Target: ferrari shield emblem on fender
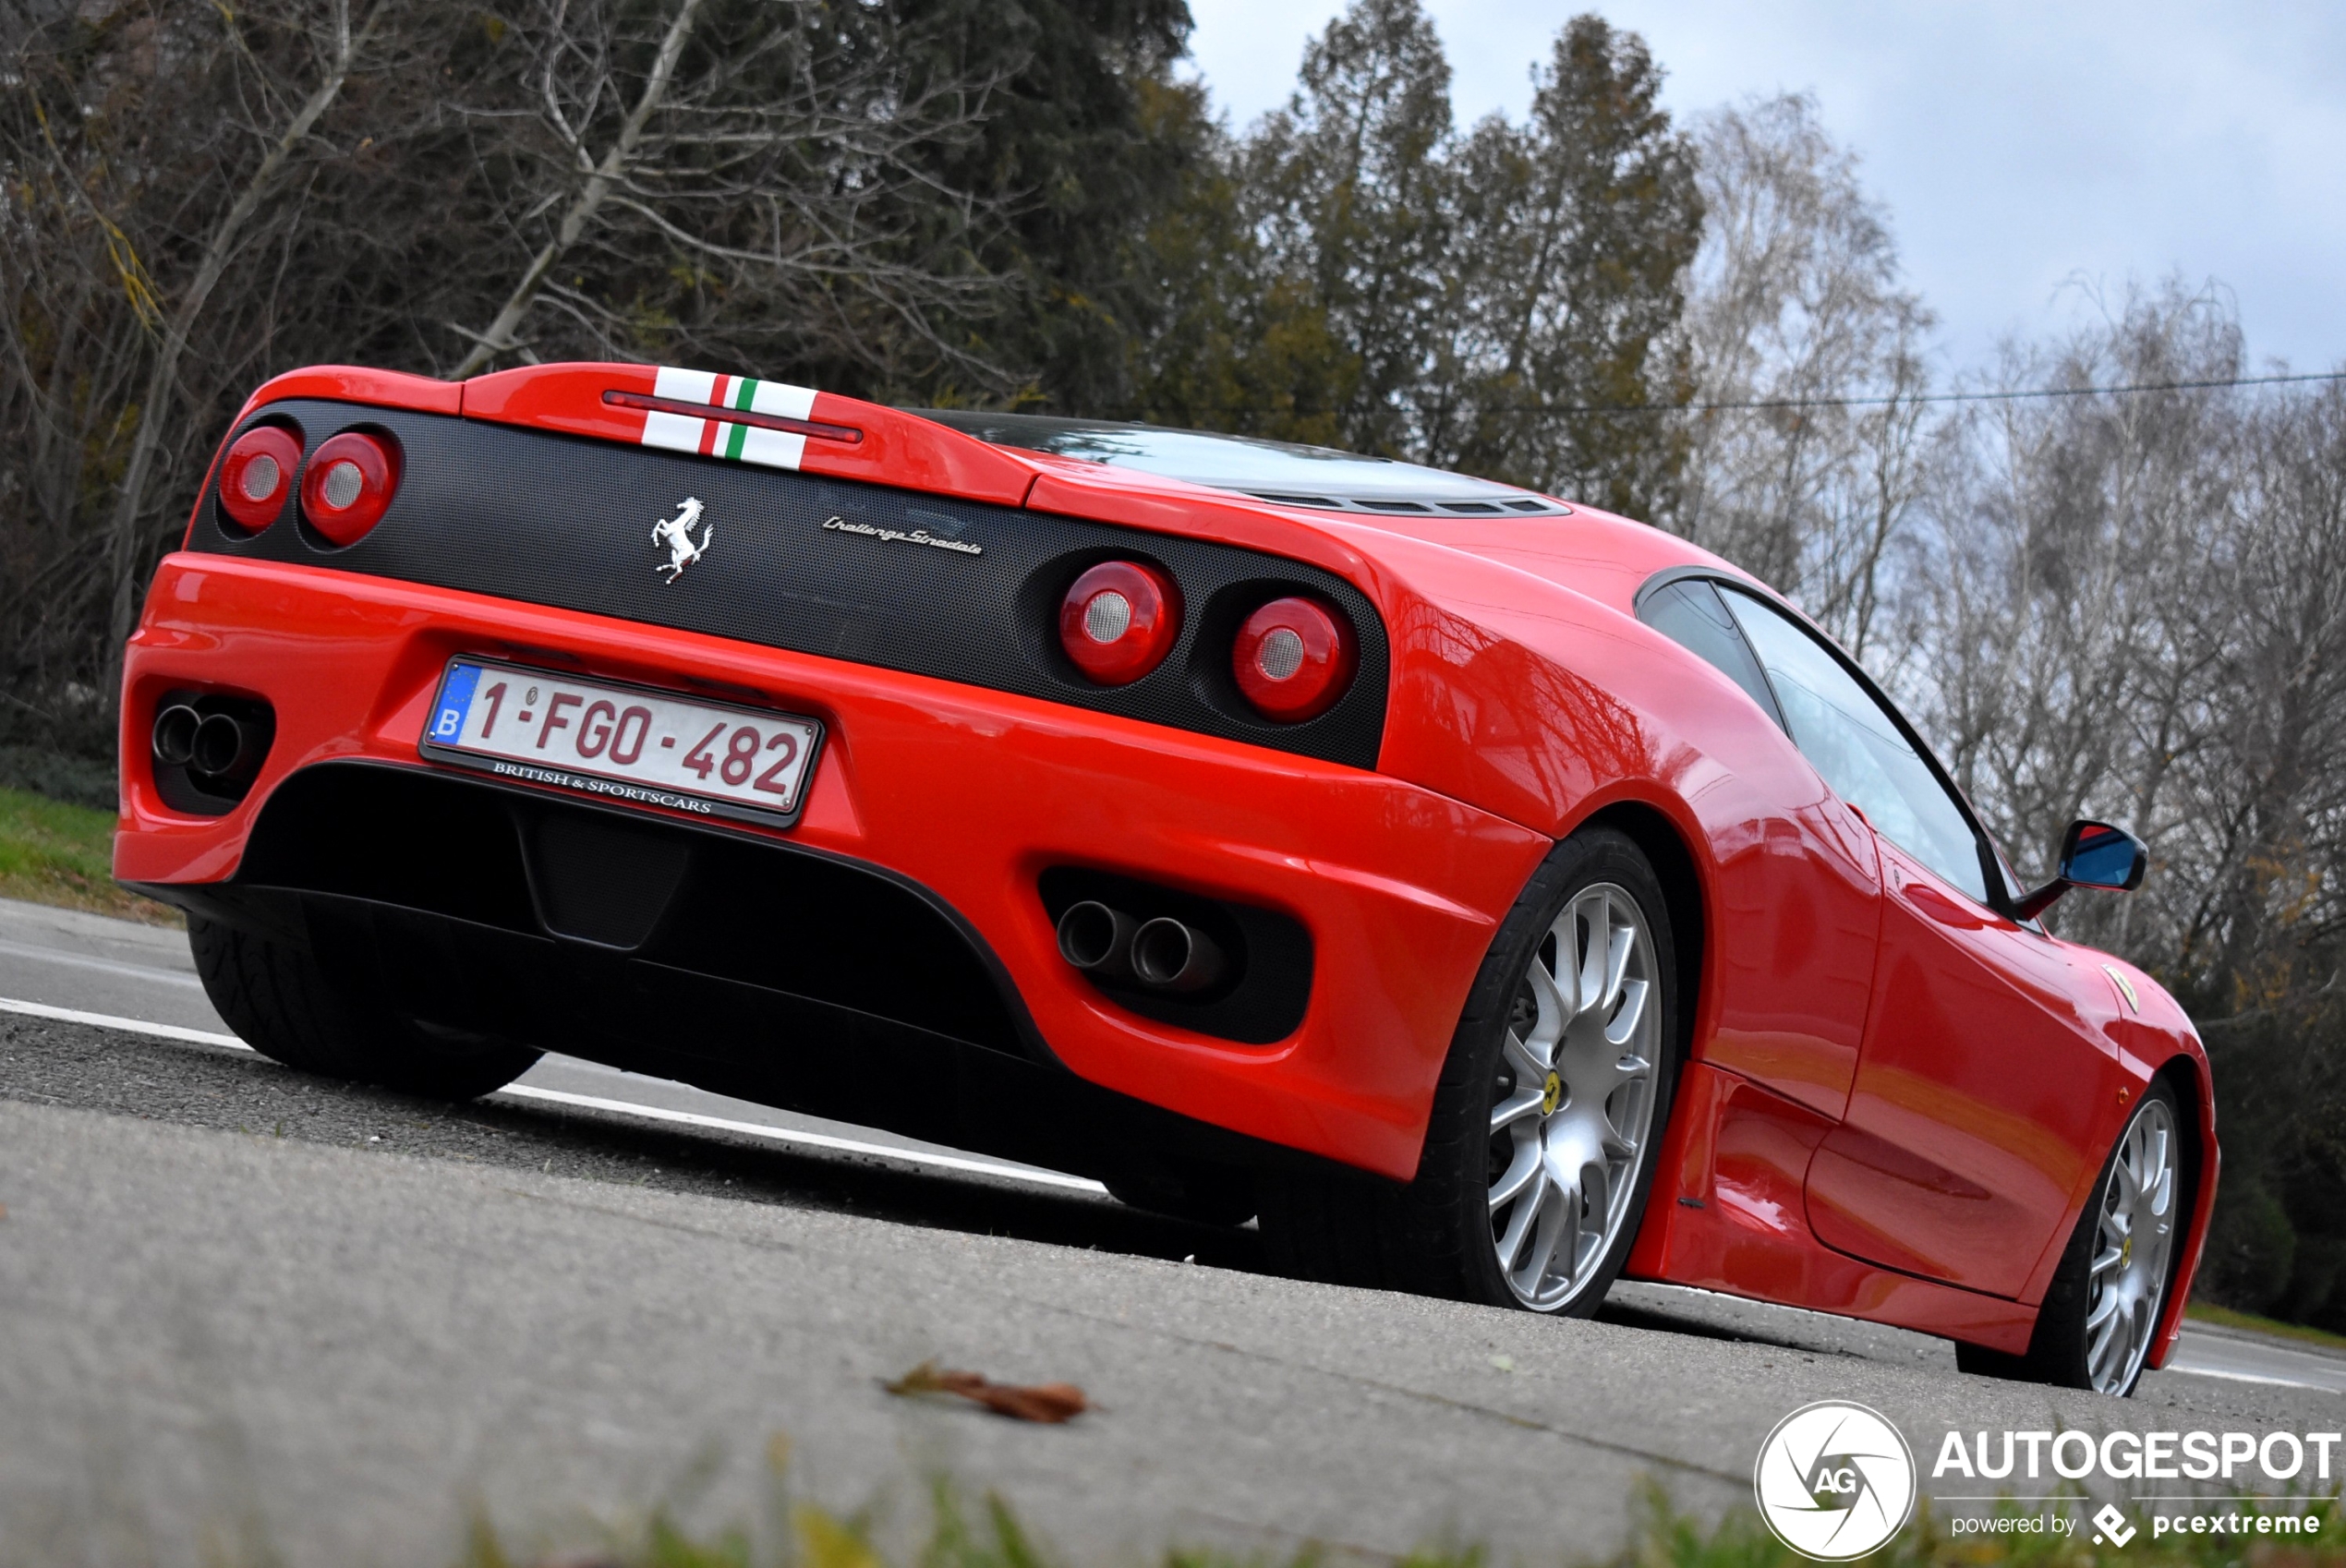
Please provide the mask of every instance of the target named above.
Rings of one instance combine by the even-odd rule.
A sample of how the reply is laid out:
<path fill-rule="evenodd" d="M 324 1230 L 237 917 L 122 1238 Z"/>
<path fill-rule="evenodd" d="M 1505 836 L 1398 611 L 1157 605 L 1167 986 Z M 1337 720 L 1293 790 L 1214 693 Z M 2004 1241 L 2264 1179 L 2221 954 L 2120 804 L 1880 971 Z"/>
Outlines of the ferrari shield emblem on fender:
<path fill-rule="evenodd" d="M 657 523 L 650 536 L 652 543 L 664 548 L 670 552 L 669 561 L 655 568 L 668 583 L 674 583 L 685 568 L 706 553 L 713 537 L 713 522 L 702 524 L 700 540 L 694 542 L 693 525 L 700 520 L 705 507 L 695 497 L 687 497 L 680 505 L 676 515 Z"/>

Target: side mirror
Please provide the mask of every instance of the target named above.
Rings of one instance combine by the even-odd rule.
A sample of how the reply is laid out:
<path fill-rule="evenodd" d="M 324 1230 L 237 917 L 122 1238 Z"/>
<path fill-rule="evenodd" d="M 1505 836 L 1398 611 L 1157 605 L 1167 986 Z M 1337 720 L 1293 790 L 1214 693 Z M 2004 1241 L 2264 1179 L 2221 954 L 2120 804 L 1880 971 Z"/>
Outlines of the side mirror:
<path fill-rule="evenodd" d="M 2051 882 L 2022 897 L 2015 909 L 2023 920 L 2037 916 L 2072 887 L 2090 887 L 2129 892 L 2139 887 L 2147 870 L 2147 848 L 2133 834 L 2109 824 L 2089 820 L 2073 822 L 2063 838 L 2057 875 Z"/>

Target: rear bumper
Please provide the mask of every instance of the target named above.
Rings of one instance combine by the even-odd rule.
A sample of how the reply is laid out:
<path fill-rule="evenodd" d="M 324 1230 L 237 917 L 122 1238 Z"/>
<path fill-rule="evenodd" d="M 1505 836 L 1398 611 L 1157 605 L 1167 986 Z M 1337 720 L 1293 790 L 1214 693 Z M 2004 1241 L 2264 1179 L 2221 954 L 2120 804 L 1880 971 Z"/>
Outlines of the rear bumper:
<path fill-rule="evenodd" d="M 328 762 L 362 762 L 469 779 L 418 757 L 424 715 L 448 657 L 462 652 L 815 715 L 829 733 L 802 820 L 788 831 L 748 828 L 737 834 L 877 869 L 949 911 L 1015 998 L 1027 1044 L 1091 1085 L 1245 1136 L 1402 1178 L 1414 1171 L 1435 1079 L 1473 975 L 1494 930 L 1550 841 L 1498 817 L 1382 775 L 1000 692 L 622 621 L 304 566 L 179 554 L 165 560 L 127 656 L 118 876 L 127 881 L 230 894 L 254 827 L 288 777 Z M 1110 873 L 1289 915 L 1309 932 L 1315 957 L 1302 1024 L 1278 1042 L 1248 1046 L 1137 1015 L 1106 997 L 1059 959 L 1039 881 L 1058 866 Z M 160 696 L 187 687 L 263 698 L 276 710 L 271 754 L 244 802 L 216 819 L 173 810 L 157 789 L 147 739 Z M 644 817 L 697 821 L 646 806 Z"/>

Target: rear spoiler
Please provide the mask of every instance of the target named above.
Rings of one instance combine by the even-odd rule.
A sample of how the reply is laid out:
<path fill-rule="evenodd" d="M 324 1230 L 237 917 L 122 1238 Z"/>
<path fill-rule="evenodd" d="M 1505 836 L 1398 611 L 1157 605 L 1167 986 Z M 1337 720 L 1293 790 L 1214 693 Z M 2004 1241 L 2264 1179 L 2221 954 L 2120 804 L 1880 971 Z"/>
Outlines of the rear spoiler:
<path fill-rule="evenodd" d="M 1016 506 L 1025 505 L 1039 468 L 981 440 L 919 416 L 840 395 L 753 378 L 626 363 L 559 363 L 491 373 L 459 382 L 356 367 L 328 366 L 301 368 L 273 378 L 253 392 L 231 429 L 266 404 L 291 398 L 320 398 L 533 428 L 582 437 L 696 452 L 718 458 Z"/>
<path fill-rule="evenodd" d="M 231 436 L 266 404 L 292 399 L 315 399 L 524 427 L 577 437 L 697 452 L 719 458 L 1222 542 L 1320 565 L 1376 596 L 1380 572 L 1353 544 L 1319 521 L 1277 513 L 1265 501 L 1131 470 L 1001 448 L 921 416 L 845 396 L 749 378 L 625 363 L 551 363 L 488 374 L 460 382 L 358 367 L 320 366 L 288 371 L 257 388 L 228 428 Z M 199 491 L 191 529 L 229 444 L 224 439 Z"/>

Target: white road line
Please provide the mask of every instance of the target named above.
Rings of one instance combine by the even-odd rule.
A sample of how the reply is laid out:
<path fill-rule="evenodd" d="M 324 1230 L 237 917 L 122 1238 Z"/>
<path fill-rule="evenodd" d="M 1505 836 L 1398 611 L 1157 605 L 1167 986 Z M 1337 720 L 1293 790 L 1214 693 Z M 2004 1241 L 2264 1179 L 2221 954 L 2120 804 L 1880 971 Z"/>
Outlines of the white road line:
<path fill-rule="evenodd" d="M 1098 1182 L 1062 1174 L 1012 1166 L 979 1159 L 927 1153 L 805 1131 L 792 1130 L 626 1102 L 516 1084 L 496 1092 L 503 1095 L 620 1114 L 636 1117 L 746 1134 L 814 1148 L 882 1157 L 934 1168 L 1015 1179 L 1038 1185 L 1105 1195 L 1107 1189 Z"/>
<path fill-rule="evenodd" d="M 155 1023 L 10 998 L 0 998 L 0 1011 L 124 1031 L 163 1038 L 246 1051 L 252 1048 L 233 1035 Z"/>
<path fill-rule="evenodd" d="M 122 975 L 145 981 L 200 989 L 201 983 L 197 975 L 177 971 L 64 952 L 57 949 L 0 938 L 0 954 Z"/>
<path fill-rule="evenodd" d="M 923 1168 L 988 1176 L 1036 1186 L 1105 1196 L 1105 1186 L 1084 1178 L 968 1158 L 906 1150 L 824 1134 L 787 1129 L 612 1099 L 519 1085 L 498 1092 L 501 1096 L 604 1112 L 635 1119 L 737 1133 L 789 1146 L 866 1156 Z M 8 998 L 0 998 L 0 1012 L 118 1030 L 154 1037 L 242 1051 L 252 1049 L 236 1036 Z M 2226 1381 L 2329 1392 L 2326 1385 L 2288 1378 L 2169 1363 L 2166 1371 Z"/>
<path fill-rule="evenodd" d="M 812 1132 L 789 1129 L 622 1101 L 515 1084 L 497 1092 L 499 1096 L 597 1110 L 639 1119 L 743 1134 L 782 1144 L 878 1158 L 920 1167 L 984 1176 L 1045 1187 L 1106 1196 L 1104 1185 L 1085 1178 L 978 1159 L 931 1153 Z M 248 1052 L 253 1049 L 236 1036 L 0 997 L 0 1011 Z"/>
<path fill-rule="evenodd" d="M 2312 1390 L 2318 1392 L 2334 1392 L 2321 1384 L 2286 1378 L 2180 1365 L 2171 1361 L 2162 1370 L 2166 1372 L 2237 1381 Z"/>

